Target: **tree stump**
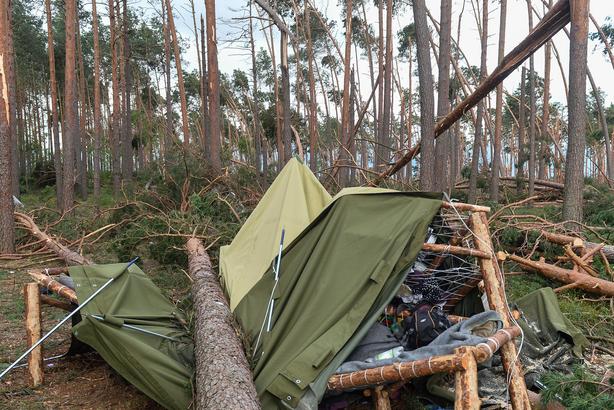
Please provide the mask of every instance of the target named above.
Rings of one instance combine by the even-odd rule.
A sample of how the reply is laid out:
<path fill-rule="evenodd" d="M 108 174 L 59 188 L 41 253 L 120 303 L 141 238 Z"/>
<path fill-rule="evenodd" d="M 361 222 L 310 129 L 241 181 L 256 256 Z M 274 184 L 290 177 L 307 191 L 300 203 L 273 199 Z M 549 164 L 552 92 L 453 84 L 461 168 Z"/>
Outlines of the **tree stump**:
<path fill-rule="evenodd" d="M 25 320 L 28 348 L 34 345 L 42 336 L 41 322 L 40 295 L 38 283 L 28 283 L 24 285 L 25 313 Z M 40 345 L 34 349 L 28 357 L 28 367 L 30 378 L 30 386 L 36 387 L 42 384 L 44 379 L 43 366 L 43 359 L 42 346 Z"/>
<path fill-rule="evenodd" d="M 216 275 L 212 270 L 210 259 L 201 241 L 192 237 L 186 244 L 189 264 L 189 274 L 193 281 L 192 290 L 195 313 L 195 328 L 194 332 L 196 372 L 195 391 L 195 403 L 197 409 L 222 409 L 226 410 L 239 409 L 260 409 L 260 404 L 253 381 L 253 377 L 241 343 L 233 316 Z"/>

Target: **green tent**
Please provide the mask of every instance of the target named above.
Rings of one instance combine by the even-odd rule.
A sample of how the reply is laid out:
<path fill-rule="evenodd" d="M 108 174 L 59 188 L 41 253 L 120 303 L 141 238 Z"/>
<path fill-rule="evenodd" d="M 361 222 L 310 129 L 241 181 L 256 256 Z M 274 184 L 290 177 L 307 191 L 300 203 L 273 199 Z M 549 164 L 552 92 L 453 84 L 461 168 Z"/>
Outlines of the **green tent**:
<path fill-rule="evenodd" d="M 220 274 L 230 300 L 231 309 L 234 310 L 244 296 L 262 276 L 277 253 L 282 227 L 285 231 L 285 243 L 289 244 L 321 211 L 332 199 L 307 166 L 294 157 L 289 161 L 262 198 L 230 245 L 221 247 L 220 252 Z"/>
<path fill-rule="evenodd" d="M 252 344 L 254 362 L 253 366 L 256 388 L 264 408 L 315 408 L 325 391 L 328 378 L 352 351 L 396 292 L 403 280 L 405 271 L 411 266 L 424 241 L 428 227 L 441 205 L 440 194 L 408 193 L 378 189 L 356 188 L 342 191 L 283 251 L 279 283 L 275 288 L 271 331 L 267 333 L 264 324 L 274 284 L 274 274 L 270 257 L 264 273 L 248 266 L 241 270 L 227 270 L 223 272 L 225 278 L 252 275 L 261 277 L 241 299 L 234 311 L 235 315 Z M 287 226 L 282 216 L 275 227 Z M 260 240 L 259 232 L 250 232 L 255 241 Z M 232 289 L 226 288 L 232 300 Z"/>
<path fill-rule="evenodd" d="M 69 268 L 70 275 L 74 281 L 78 300 L 83 301 L 113 277 L 114 281 L 81 310 L 82 319 L 72 330 L 76 338 L 95 349 L 109 365 L 128 381 L 152 399 L 169 409 L 187 409 L 192 400 L 191 381 L 193 370 L 193 343 L 185 327 L 185 318 L 142 271 L 134 264 L 119 263 L 106 265 L 78 266 Z"/>

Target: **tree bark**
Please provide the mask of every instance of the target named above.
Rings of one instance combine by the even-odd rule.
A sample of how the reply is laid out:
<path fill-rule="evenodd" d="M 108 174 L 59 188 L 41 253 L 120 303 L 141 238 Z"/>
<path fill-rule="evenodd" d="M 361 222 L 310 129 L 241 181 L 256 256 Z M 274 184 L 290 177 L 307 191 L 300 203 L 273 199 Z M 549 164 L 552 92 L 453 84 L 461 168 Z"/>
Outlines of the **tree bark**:
<path fill-rule="evenodd" d="M 63 192 L 62 165 L 59 128 L 59 124 L 57 87 L 54 45 L 52 19 L 50 0 L 45 0 L 48 44 L 49 67 L 50 77 L 51 105 L 52 123 L 53 137 L 55 178 L 56 192 L 56 203 L 59 208 L 63 202 L 62 196 Z"/>
<path fill-rule="evenodd" d="M 525 161 L 526 126 L 526 117 L 525 113 L 526 109 L 526 88 L 525 84 L 526 74 L 526 68 L 522 66 L 521 75 L 521 80 L 520 84 L 521 90 L 519 105 L 519 123 L 517 168 L 516 175 L 517 182 L 516 183 L 517 192 L 520 196 L 524 188 L 523 182 L 525 179 L 524 167 Z"/>
<path fill-rule="evenodd" d="M 39 287 L 37 283 L 26 283 L 23 288 L 24 296 L 26 335 L 28 348 L 34 345 L 42 336 L 41 319 L 40 296 Z M 43 364 L 43 352 L 41 344 L 32 351 L 28 357 L 28 364 L 30 387 L 36 387 L 42 384 L 44 379 Z"/>
<path fill-rule="evenodd" d="M 496 92 L 495 125 L 491 178 L 490 189 L 490 199 L 496 203 L 499 201 L 499 178 L 501 170 L 501 154 L 503 118 L 503 81 L 497 85 Z M 505 52 L 506 19 L 507 13 L 507 0 L 501 0 L 500 5 L 500 18 L 499 31 L 498 54 L 498 64 L 500 65 L 504 57 Z"/>
<path fill-rule="evenodd" d="M 587 75 L 596 100 L 597 107 L 600 126 L 601 127 L 604 139 L 606 155 L 606 159 L 607 179 L 614 179 L 614 163 L 613 154 L 611 148 L 610 138 L 606 114 L 601 100 L 599 94 L 599 89 L 597 86 L 589 69 L 587 67 Z"/>
<path fill-rule="evenodd" d="M 110 124 L 111 131 L 110 132 L 111 162 L 113 185 L 113 195 L 118 198 L 121 188 L 120 148 L 120 102 L 119 89 L 118 66 L 117 57 L 118 59 L 117 44 L 117 29 L 115 17 L 115 13 L 114 0 L 108 0 L 108 5 L 110 34 L 112 85 L 112 105 L 113 105 Z"/>
<path fill-rule="evenodd" d="M 17 142 L 11 139 L 11 116 L 10 111 L 15 108 L 10 106 L 9 88 L 14 86 L 10 80 L 9 71 L 12 60 L 10 56 L 13 52 L 6 40 L 11 29 L 10 20 L 11 7 L 10 0 L 0 0 L 0 179 L 3 183 L 0 183 L 0 253 L 14 253 L 14 244 L 13 195 L 12 182 L 13 162 L 17 159 L 12 156 L 12 144 Z"/>
<path fill-rule="evenodd" d="M 583 215 L 584 162 L 585 154 L 586 122 L 586 87 L 588 28 L 588 0 L 575 0 L 570 3 L 571 22 L 570 43 L 569 88 L 568 117 L 568 144 L 565 168 L 565 183 L 563 209 L 563 220 L 569 220 L 582 221 Z"/>
<path fill-rule="evenodd" d="M 432 75 L 429 46 L 429 37 L 426 13 L 426 6 L 424 0 L 414 0 L 413 5 L 414 17 L 416 32 L 416 43 L 420 93 L 420 118 L 421 140 L 420 177 L 420 189 L 428 191 L 435 189 L 435 178 L 434 165 L 435 161 L 434 132 L 434 99 Z"/>
<path fill-rule="evenodd" d="M 291 143 L 292 137 L 291 125 L 290 90 L 290 85 L 288 59 L 288 34 L 284 31 L 282 31 L 280 37 L 280 58 L 281 80 L 282 113 L 282 120 L 283 164 L 287 163 L 291 159 L 292 155 Z"/>
<path fill-rule="evenodd" d="M 437 116 L 438 120 L 446 116 L 450 109 L 450 99 L 449 101 L 451 50 L 452 8 L 452 0 L 441 0 L 439 40 L 438 102 L 437 109 Z M 450 174 L 449 170 L 451 151 L 451 133 L 446 131 L 436 140 L 436 146 L 435 155 L 437 159 L 435 163 L 435 169 L 436 173 L 435 178 L 436 185 L 435 187 L 437 191 L 449 191 L 451 185 L 449 176 Z"/>
<path fill-rule="evenodd" d="M 78 188 L 81 199 L 86 200 L 88 195 L 87 184 L 87 164 L 88 160 L 87 151 L 87 96 L 86 98 L 87 89 L 83 59 L 82 44 L 78 12 L 77 10 L 76 30 L 78 76 L 79 112 L 78 116 L 79 124 L 79 136 L 75 141 L 76 178 L 76 184 Z"/>
<path fill-rule="evenodd" d="M 541 130 L 541 134 L 540 149 L 538 165 L 538 179 L 546 179 L 547 175 L 546 168 L 546 157 L 549 145 L 547 136 L 550 131 L 549 127 L 550 113 L 550 90 L 551 68 L 552 41 L 548 41 L 545 46 L 544 79 L 543 108 Z M 552 6 L 552 0 L 550 0 L 549 8 Z"/>
<path fill-rule="evenodd" d="M 530 197 L 534 195 L 535 181 L 535 175 L 536 169 L 535 165 L 536 113 L 536 105 L 535 88 L 536 86 L 534 64 L 534 55 L 531 55 L 529 59 L 529 128 L 529 149 L 528 172 L 528 177 L 529 181 L 528 188 L 528 196 Z M 527 0 L 529 28 L 529 32 L 533 30 L 533 14 L 531 10 L 531 0 Z"/>
<path fill-rule="evenodd" d="M 182 122 L 182 128 L 184 136 L 184 145 L 188 147 L 190 140 L 190 135 L 189 120 L 187 110 L 187 102 L 181 62 L 181 55 L 179 47 L 178 37 L 176 32 L 172 8 L 169 0 L 166 0 L 166 9 L 168 17 L 168 28 L 172 37 L 174 55 L 175 59 L 175 64 L 177 72 L 177 81 L 179 90 Z M 209 13 L 211 6 L 207 7 L 207 18 L 209 18 Z M 211 2 L 207 2 L 206 7 L 207 5 Z"/>
<path fill-rule="evenodd" d="M 342 100 L 342 115 L 341 124 L 342 130 L 339 150 L 338 165 L 340 166 L 339 173 L 339 186 L 344 187 L 349 186 L 349 145 L 350 134 L 353 129 L 353 124 L 350 124 L 349 118 L 351 109 L 350 92 L 350 77 L 352 29 L 352 0 L 347 0 L 346 3 L 345 45 L 343 95 Z"/>
<path fill-rule="evenodd" d="M 170 36 L 167 21 L 167 17 L 165 0 L 161 0 L 162 14 L 162 23 L 164 42 L 164 56 L 165 92 L 165 103 L 166 107 L 165 130 L 163 156 L 163 171 L 167 168 L 171 155 L 171 149 L 173 148 L 175 139 L 174 136 L 174 129 L 172 115 L 171 78 L 170 59 Z"/>
<path fill-rule="evenodd" d="M 309 116 L 308 120 L 310 148 L 310 168 L 314 173 L 317 168 L 317 148 L 318 144 L 317 121 L 317 111 L 316 88 L 313 65 L 314 54 L 311 30 L 311 6 L 305 2 L 305 22 L 307 41 L 308 76 L 309 82 Z"/>
<path fill-rule="evenodd" d="M 65 25 L 66 29 L 65 50 L 65 74 L 64 109 L 63 113 L 64 123 L 62 137 L 64 156 L 63 203 L 61 208 L 63 212 L 67 212 L 72 208 L 74 200 L 75 168 L 75 142 L 79 136 L 78 100 L 77 89 L 76 66 L 76 33 L 77 11 L 76 0 L 65 0 Z"/>
<path fill-rule="evenodd" d="M 208 74 L 208 85 L 210 145 L 210 163 L 213 169 L 217 172 L 221 171 L 220 128 L 220 120 L 219 107 L 220 103 L 219 80 L 217 53 L 215 0 L 210 0 L 205 3 L 206 12 L 207 36 Z"/>
<path fill-rule="evenodd" d="M 479 170 L 479 164 L 480 150 L 486 148 L 481 146 L 483 135 L 483 120 L 485 109 L 485 102 L 483 99 L 478 105 L 476 119 L 471 165 L 471 171 L 469 185 L 468 202 L 473 203 L 477 202 L 477 182 Z M 481 48 L 480 82 L 485 81 L 487 74 L 487 50 L 488 28 L 488 0 L 483 0 L 482 5 Z M 487 162 L 482 166 L 487 167 Z"/>
<path fill-rule="evenodd" d="M 233 316 L 215 273 L 212 269 L 211 262 L 201 241 L 193 237 L 186 244 L 195 310 L 195 328 L 194 335 L 195 341 L 196 377 L 196 409 L 260 409 L 260 405 L 247 359 L 246 359 Z"/>
<path fill-rule="evenodd" d="M 252 4 L 250 1 L 250 7 L 249 36 L 251 53 L 252 67 L 252 103 L 251 101 L 253 120 L 253 135 L 255 151 L 255 163 L 257 174 L 261 176 L 265 175 L 265 171 L 262 167 L 262 146 L 261 125 L 260 120 L 258 90 L 259 90 L 258 75 L 256 61 L 256 53 L 253 32 Z"/>
<path fill-rule="evenodd" d="M 131 183 L 134 166 L 132 139 L 132 120 L 131 101 L 132 73 L 130 63 L 130 55 L 131 55 L 129 39 L 130 35 L 128 26 L 130 25 L 127 0 L 123 0 L 122 31 L 122 67 L 123 65 L 122 92 L 124 97 L 123 106 L 122 137 L 123 156 L 122 161 L 122 176 L 125 185 Z"/>
<path fill-rule="evenodd" d="M 101 183 L 100 179 L 101 167 L 100 161 L 102 133 L 101 114 L 101 98 L 100 75 L 100 56 L 99 33 L 98 19 L 96 1 L 92 1 L 93 41 L 94 53 L 94 91 L 94 103 L 93 118 L 94 122 L 93 149 L 93 191 L 96 204 L 100 206 L 100 195 Z M 45 0 L 48 2 L 51 0 Z"/>

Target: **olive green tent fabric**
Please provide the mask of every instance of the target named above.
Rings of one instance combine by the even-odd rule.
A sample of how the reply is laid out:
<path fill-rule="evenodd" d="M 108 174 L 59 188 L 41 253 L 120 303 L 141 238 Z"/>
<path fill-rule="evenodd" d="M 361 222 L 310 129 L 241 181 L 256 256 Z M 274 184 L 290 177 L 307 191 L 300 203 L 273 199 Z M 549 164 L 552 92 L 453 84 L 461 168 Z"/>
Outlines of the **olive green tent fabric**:
<path fill-rule="evenodd" d="M 309 390 L 316 401 L 323 395 L 326 381 L 365 333 L 400 286 L 407 268 L 412 264 L 424 241 L 428 226 L 441 206 L 441 195 L 364 189 L 346 191 L 324 210 L 285 250 L 282 257 L 279 282 L 275 290 L 271 332 L 263 330 L 258 346 L 255 346 L 264 323 L 268 304 L 274 284 L 274 273 L 270 267 L 258 283 L 247 293 L 235 310 L 235 314 L 252 344 L 256 387 L 264 408 L 296 407 Z"/>
<path fill-rule="evenodd" d="M 528 294 L 517 300 L 516 304 L 523 314 L 526 321 L 519 321 L 525 337 L 527 353 L 531 358 L 543 355 L 562 335 L 573 345 L 573 352 L 577 357 L 581 357 L 583 349 L 589 345 L 588 339 L 575 327 L 571 321 L 564 316 L 560 309 L 556 295 L 551 287 L 544 287 Z"/>
<path fill-rule="evenodd" d="M 285 231 L 285 242 L 286 246 L 298 236 L 331 200 L 331 197 L 308 168 L 300 160 L 293 158 L 286 165 L 274 181 L 233 240 L 231 244 L 220 248 L 220 272 L 225 289 L 229 297 L 231 310 L 234 310 L 243 297 L 262 276 L 278 252 L 282 227 Z"/>
<path fill-rule="evenodd" d="M 191 382 L 193 371 L 193 342 L 184 326 L 185 318 L 137 266 L 122 263 L 118 264 L 70 267 L 69 272 L 74 281 L 78 299 L 81 303 L 111 278 L 116 279 L 81 310 L 82 321 L 73 327 L 73 333 L 77 339 L 89 345 L 97 351 L 109 365 L 128 381 L 148 396 L 168 409 L 187 409 L 192 401 Z M 175 339 L 174 341 L 128 328 L 122 325 L 129 325 Z M 103 317 L 102 322 L 92 315 Z"/>

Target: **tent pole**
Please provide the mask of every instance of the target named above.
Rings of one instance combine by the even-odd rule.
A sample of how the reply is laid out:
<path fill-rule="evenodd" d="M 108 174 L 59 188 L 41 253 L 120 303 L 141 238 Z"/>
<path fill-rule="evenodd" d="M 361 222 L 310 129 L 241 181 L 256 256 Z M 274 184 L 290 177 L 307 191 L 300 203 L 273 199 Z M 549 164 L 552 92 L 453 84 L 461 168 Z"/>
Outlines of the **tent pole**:
<path fill-rule="evenodd" d="M 35 349 L 41 344 L 51 335 L 78 312 L 84 307 L 107 287 L 112 283 L 115 278 L 111 278 L 96 291 L 91 295 L 81 304 L 73 311 L 52 328 L 47 334 L 40 339 L 25 352 L 14 362 L 0 374 L 0 380 L 7 374 L 20 362 L 26 357 Z M 128 263 L 124 271 L 126 270 L 133 264 L 138 260 L 138 257 Z"/>

